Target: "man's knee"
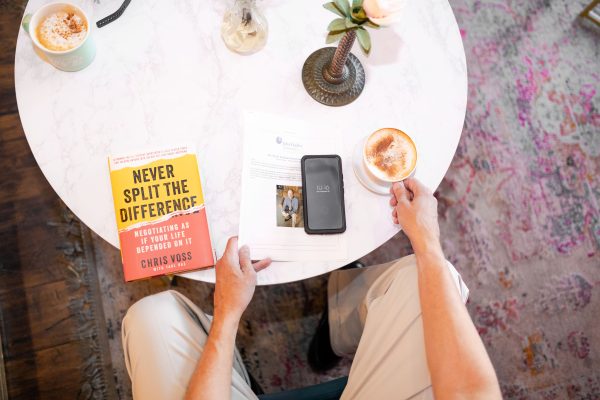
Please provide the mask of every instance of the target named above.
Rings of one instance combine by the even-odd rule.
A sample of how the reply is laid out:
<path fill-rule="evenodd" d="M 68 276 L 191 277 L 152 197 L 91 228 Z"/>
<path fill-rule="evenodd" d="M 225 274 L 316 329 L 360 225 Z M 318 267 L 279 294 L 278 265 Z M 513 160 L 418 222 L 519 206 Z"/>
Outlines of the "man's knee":
<path fill-rule="evenodd" d="M 395 276 L 395 278 L 403 281 L 405 288 L 418 288 L 418 269 L 416 256 L 412 253 L 411 255 L 405 256 L 391 263 L 381 265 L 376 267 L 386 270 Z M 469 290 L 467 286 L 463 281 L 461 276 L 450 261 L 446 260 L 445 264 L 454 282 L 463 302 L 467 301 L 469 294 Z"/>
<path fill-rule="evenodd" d="M 132 305 L 128 310 L 123 320 L 122 327 L 123 333 L 136 327 L 144 328 L 157 323 L 164 323 L 176 316 L 181 310 L 181 306 L 177 299 L 178 294 L 174 291 L 168 290 L 156 294 L 144 297 Z"/>

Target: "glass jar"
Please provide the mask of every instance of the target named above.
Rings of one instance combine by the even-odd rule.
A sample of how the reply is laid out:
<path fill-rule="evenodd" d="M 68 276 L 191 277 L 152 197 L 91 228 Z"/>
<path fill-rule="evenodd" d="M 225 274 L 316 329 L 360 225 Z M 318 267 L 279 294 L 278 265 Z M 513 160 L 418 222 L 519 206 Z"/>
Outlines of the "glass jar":
<path fill-rule="evenodd" d="M 266 42 L 268 34 L 268 25 L 266 19 L 256 6 L 256 0 L 235 0 L 233 7 L 228 10 L 224 16 L 221 28 L 221 36 L 226 45 L 231 50 L 243 54 L 251 54 L 258 51 L 263 48 Z"/>

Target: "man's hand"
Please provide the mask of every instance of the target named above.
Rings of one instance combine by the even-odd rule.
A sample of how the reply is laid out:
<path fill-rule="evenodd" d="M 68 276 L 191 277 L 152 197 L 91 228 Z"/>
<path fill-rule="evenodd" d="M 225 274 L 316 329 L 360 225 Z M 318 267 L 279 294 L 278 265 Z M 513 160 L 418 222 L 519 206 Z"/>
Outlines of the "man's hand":
<path fill-rule="evenodd" d="M 268 258 L 252 264 L 249 249 L 245 246 L 238 250 L 238 242 L 237 237 L 232 237 L 228 241 L 224 255 L 218 261 L 216 265 L 216 283 L 214 299 L 214 318 L 201 357 L 190 380 L 186 394 L 186 400 L 218 400 L 231 398 L 231 386 L 235 339 L 240 318 L 252 298 L 256 284 L 256 273 L 270 265 L 272 261 Z"/>
<path fill-rule="evenodd" d="M 392 185 L 390 204 L 393 208 L 392 217 L 395 224 L 399 224 L 410 240 L 415 253 L 421 252 L 433 247 L 436 250 L 438 250 L 440 233 L 437 215 L 437 201 L 430 190 L 419 181 L 413 178 L 409 178 L 402 182 L 397 182 Z"/>
<path fill-rule="evenodd" d="M 392 217 L 395 223 L 400 225 L 410 240 L 416 257 L 418 272 L 419 295 L 428 368 L 430 372 L 435 399 L 471 398 L 476 399 L 502 399 L 495 372 L 475 327 L 459 295 L 453 278 L 448 269 L 439 240 L 440 234 L 437 213 L 437 201 L 430 190 L 417 180 L 412 178 L 392 185 L 390 204 L 393 208 Z"/>
<path fill-rule="evenodd" d="M 250 251 L 248 247 L 244 245 L 238 252 L 238 242 L 237 237 L 232 237 L 228 241 L 225 251 L 221 259 L 219 259 L 216 265 L 216 284 L 214 298 L 214 313 L 215 319 L 222 320 L 227 320 L 237 324 L 253 296 L 256 284 L 256 273 L 261 270 L 269 266 L 271 262 L 269 258 L 253 263 L 250 257 Z"/>

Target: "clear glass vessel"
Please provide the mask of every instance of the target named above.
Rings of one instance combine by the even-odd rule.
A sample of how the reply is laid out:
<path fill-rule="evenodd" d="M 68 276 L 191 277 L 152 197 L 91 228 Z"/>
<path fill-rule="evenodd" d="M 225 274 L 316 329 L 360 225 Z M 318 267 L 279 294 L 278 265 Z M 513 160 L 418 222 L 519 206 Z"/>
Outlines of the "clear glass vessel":
<path fill-rule="evenodd" d="M 243 54 L 251 54 L 258 51 L 263 48 L 267 40 L 268 32 L 268 25 L 264 16 L 256 6 L 256 0 L 235 0 L 234 6 L 225 13 L 221 29 L 221 36 L 227 47 L 232 51 Z"/>

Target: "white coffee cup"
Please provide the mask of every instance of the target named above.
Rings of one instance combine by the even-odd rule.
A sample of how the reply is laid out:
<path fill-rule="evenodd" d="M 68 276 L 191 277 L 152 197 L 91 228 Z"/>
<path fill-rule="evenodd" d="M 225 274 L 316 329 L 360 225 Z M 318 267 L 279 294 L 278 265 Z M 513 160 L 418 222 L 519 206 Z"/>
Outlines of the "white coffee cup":
<path fill-rule="evenodd" d="M 369 172 L 379 180 L 392 183 L 404 180 L 412 175 L 416 167 L 418 156 L 417 149 L 411 137 L 401 130 L 394 128 L 382 128 L 369 135 L 365 141 L 363 149 L 363 161 Z M 389 160 L 385 156 L 392 156 Z M 377 166 L 377 162 L 382 163 Z M 382 149 L 377 149 L 382 146 Z"/>
<path fill-rule="evenodd" d="M 92 36 L 92 23 L 85 12 L 79 7 L 70 3 L 64 2 L 58 2 L 45 5 L 32 14 L 26 14 L 21 22 L 24 29 L 29 35 L 39 55 L 55 67 L 64 71 L 78 71 L 88 66 L 94 59 L 96 52 L 95 43 Z M 73 48 L 63 51 L 50 50 L 42 45 L 37 36 L 37 27 L 43 22 L 46 17 L 60 11 L 73 12 L 80 16 L 85 22 L 87 26 L 87 31 L 83 40 Z"/>
<path fill-rule="evenodd" d="M 360 140 L 355 146 L 352 159 L 353 168 L 357 178 L 367 189 L 375 193 L 383 195 L 389 195 L 392 182 L 401 181 L 414 175 L 418 156 L 416 146 L 413 141 L 406 133 L 394 128 L 384 128 L 374 132 Z M 394 135 L 399 135 L 402 140 L 402 146 L 408 146 L 407 150 L 411 153 L 407 160 L 409 165 L 404 167 L 393 176 L 387 174 L 371 162 L 369 162 L 369 142 L 376 138 L 383 131 L 393 131 Z"/>

